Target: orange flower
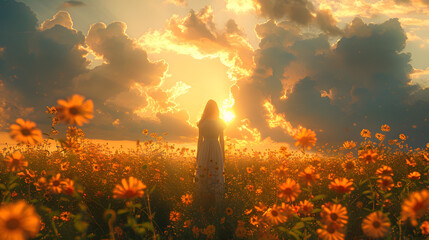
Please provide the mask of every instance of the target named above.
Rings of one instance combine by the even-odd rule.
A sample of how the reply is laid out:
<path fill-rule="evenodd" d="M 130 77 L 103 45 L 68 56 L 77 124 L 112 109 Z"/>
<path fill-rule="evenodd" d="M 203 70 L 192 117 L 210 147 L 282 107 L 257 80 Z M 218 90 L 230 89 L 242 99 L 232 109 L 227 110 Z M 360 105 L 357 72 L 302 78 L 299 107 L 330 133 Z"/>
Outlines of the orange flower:
<path fill-rule="evenodd" d="M 423 235 L 429 235 L 429 223 L 428 221 L 424 221 L 421 225 L 420 228 L 422 232 Z"/>
<path fill-rule="evenodd" d="M 181 199 L 182 203 L 186 205 L 190 205 L 193 201 L 193 196 L 190 194 L 184 194 L 186 195 L 182 195 Z"/>
<path fill-rule="evenodd" d="M 385 191 L 389 191 L 394 187 L 394 183 L 392 177 L 388 176 L 381 176 L 377 181 L 378 186 L 381 190 Z"/>
<path fill-rule="evenodd" d="M 23 240 L 35 237 L 40 229 L 41 224 L 41 219 L 33 206 L 28 204 L 25 201 L 21 200 L 14 203 L 7 204 L 0 207 L 0 239 L 9 240 Z"/>
<path fill-rule="evenodd" d="M 317 233 L 319 238 L 323 240 L 344 240 L 344 228 L 334 223 L 330 223 L 327 225 L 323 225 L 323 228 L 317 229 Z"/>
<path fill-rule="evenodd" d="M 385 124 L 381 126 L 381 130 L 385 132 L 389 132 L 390 130 L 390 126 L 386 124 Z"/>
<path fill-rule="evenodd" d="M 246 237 L 247 235 L 247 231 L 245 227 L 243 226 L 238 226 L 235 231 L 235 234 L 237 238 L 241 239 Z"/>
<path fill-rule="evenodd" d="M 415 192 L 411 193 L 407 199 L 403 202 L 402 207 L 401 215 L 402 217 L 402 221 L 407 221 L 405 220 L 410 219 L 411 223 L 413 226 L 417 226 L 417 221 L 416 219 L 420 218 L 426 213 L 429 208 L 429 191 L 425 189 L 419 192 Z"/>
<path fill-rule="evenodd" d="M 267 208 L 267 207 L 264 203 L 260 202 L 256 205 L 255 204 L 255 208 L 257 211 L 264 212 Z"/>
<path fill-rule="evenodd" d="M 88 100 L 84 101 L 84 97 L 77 94 L 74 94 L 72 97 L 67 99 L 67 101 L 62 99 L 58 100 L 58 106 L 56 107 L 57 111 L 57 118 L 61 121 L 65 122 L 67 124 L 75 124 L 80 126 L 87 122 L 93 118 L 93 104 L 92 100 Z"/>
<path fill-rule="evenodd" d="M 356 143 L 353 141 L 345 141 L 343 144 L 344 149 L 351 149 L 355 147 L 356 147 Z"/>
<path fill-rule="evenodd" d="M 382 238 L 386 237 L 390 229 L 391 224 L 390 223 L 388 217 L 381 212 L 377 211 L 370 214 L 363 220 L 362 225 L 362 229 L 365 235 L 369 237 L 370 238 Z"/>
<path fill-rule="evenodd" d="M 352 160 L 349 160 L 345 161 L 343 164 L 342 162 L 342 166 L 345 171 L 354 169 L 356 166 L 355 162 Z"/>
<path fill-rule="evenodd" d="M 348 221 L 347 211 L 346 207 L 345 207 L 340 204 L 329 204 L 329 206 L 326 206 L 322 205 L 322 210 L 321 214 L 322 220 L 325 224 L 328 224 L 333 223 L 341 227 L 346 225 Z"/>
<path fill-rule="evenodd" d="M 24 169 L 24 168 L 28 166 L 28 162 L 24 160 L 24 158 L 22 154 L 19 152 L 17 151 L 12 154 L 13 155 L 7 156 L 4 160 L 4 161 L 9 171 L 20 171 Z"/>
<path fill-rule="evenodd" d="M 113 192 L 113 196 L 114 198 L 125 199 L 132 199 L 138 197 L 142 197 L 146 188 L 146 185 L 144 184 L 139 180 L 133 177 L 129 177 L 128 183 L 126 179 L 122 179 L 122 184 L 117 184 L 114 189 Z"/>
<path fill-rule="evenodd" d="M 388 166 L 383 165 L 383 166 L 376 171 L 376 175 L 380 176 L 378 177 L 385 176 L 393 176 L 393 172 L 392 168 L 391 168 Z"/>
<path fill-rule="evenodd" d="M 361 132 L 361 136 L 365 138 L 371 138 L 371 132 L 369 130 L 365 129 L 364 128 Z"/>
<path fill-rule="evenodd" d="M 21 118 L 18 118 L 16 121 L 17 124 L 12 124 L 10 127 L 11 131 L 10 132 L 11 139 L 12 138 L 19 143 L 34 145 L 42 141 L 43 140 L 42 133 L 39 129 L 36 128 L 36 124 L 34 122 L 30 121 L 29 120 L 25 121 Z"/>
<path fill-rule="evenodd" d="M 408 176 L 409 179 L 414 180 L 419 180 L 421 176 L 422 175 L 418 172 L 414 171 L 415 172 L 410 173 Z"/>
<path fill-rule="evenodd" d="M 226 208 L 226 214 L 229 216 L 233 214 L 233 210 L 230 208 Z"/>
<path fill-rule="evenodd" d="M 312 146 L 315 146 L 317 140 L 315 132 L 309 129 L 303 128 L 292 137 L 297 140 L 294 145 L 303 149 L 306 148 L 309 150 L 310 150 Z"/>
<path fill-rule="evenodd" d="M 329 188 L 339 193 L 349 193 L 354 190 L 353 184 L 353 180 L 349 180 L 345 178 L 336 178 L 335 180 L 330 183 Z"/>
<path fill-rule="evenodd" d="M 404 134 L 400 134 L 399 137 L 400 139 L 405 141 L 407 138 Z"/>
<path fill-rule="evenodd" d="M 367 151 L 361 150 L 359 153 L 359 159 L 360 159 L 366 163 L 375 163 L 378 158 L 378 153 L 372 150 L 373 149 L 368 149 Z"/>
<path fill-rule="evenodd" d="M 279 197 L 282 198 L 286 199 L 286 201 L 294 201 L 299 194 L 301 193 L 300 186 L 300 185 L 293 180 L 289 178 L 288 178 L 284 184 L 279 185 Z"/>
<path fill-rule="evenodd" d="M 306 168 L 305 167 L 304 171 L 299 174 L 299 178 L 303 181 L 308 185 L 310 186 L 314 183 L 319 180 L 320 176 L 320 175 L 316 173 L 314 168 L 310 166 Z"/>
<path fill-rule="evenodd" d="M 289 169 L 283 166 L 279 166 L 274 172 L 280 177 L 286 176 L 287 174 L 287 170 Z"/>
<path fill-rule="evenodd" d="M 281 223 L 286 222 L 287 218 L 283 213 L 282 209 L 280 208 L 275 204 L 270 208 L 263 214 L 264 219 L 268 222 L 274 225 L 280 224 Z"/>
<path fill-rule="evenodd" d="M 61 182 L 63 193 L 67 195 L 73 195 L 75 190 L 74 185 L 74 181 L 70 179 L 65 179 L 65 180 Z"/>
<path fill-rule="evenodd" d="M 379 141 L 383 141 L 385 139 L 385 135 L 378 133 L 376 133 L 375 137 L 376 135 L 376 137 Z"/>
<path fill-rule="evenodd" d="M 57 194 L 61 193 L 62 192 L 62 188 L 61 183 L 62 182 L 61 178 L 61 174 L 59 173 L 58 173 L 50 179 L 49 184 L 48 186 L 51 191 Z"/>
<path fill-rule="evenodd" d="M 180 218 L 180 213 L 176 211 L 171 211 L 170 214 L 170 220 L 174 222 L 179 220 Z"/>
<path fill-rule="evenodd" d="M 309 215 L 312 211 L 314 206 L 314 204 L 306 200 L 302 201 L 300 201 L 299 206 L 299 212 L 300 212 L 305 215 Z"/>

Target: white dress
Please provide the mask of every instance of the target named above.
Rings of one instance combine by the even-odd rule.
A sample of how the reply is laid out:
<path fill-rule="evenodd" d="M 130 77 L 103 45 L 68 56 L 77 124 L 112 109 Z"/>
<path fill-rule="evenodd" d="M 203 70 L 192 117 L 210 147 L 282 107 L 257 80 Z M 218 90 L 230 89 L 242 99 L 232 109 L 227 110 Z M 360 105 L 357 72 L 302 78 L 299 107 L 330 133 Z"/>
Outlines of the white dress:
<path fill-rule="evenodd" d="M 224 159 L 219 140 L 219 137 L 226 125 L 221 119 L 217 120 L 204 120 L 200 122 L 198 126 L 199 128 L 200 134 L 203 138 L 197 158 L 197 164 L 195 177 L 196 191 L 196 200 L 200 202 L 204 205 L 216 206 L 220 206 L 224 198 Z"/>

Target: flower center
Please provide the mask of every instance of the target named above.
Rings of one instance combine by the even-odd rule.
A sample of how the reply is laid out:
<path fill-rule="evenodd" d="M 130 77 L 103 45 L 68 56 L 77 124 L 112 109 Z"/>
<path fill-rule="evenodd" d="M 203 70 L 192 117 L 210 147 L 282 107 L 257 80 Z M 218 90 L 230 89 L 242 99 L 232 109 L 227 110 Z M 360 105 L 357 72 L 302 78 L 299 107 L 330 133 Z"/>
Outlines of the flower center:
<path fill-rule="evenodd" d="M 53 181 L 53 186 L 59 186 L 60 185 L 60 181 L 56 180 Z"/>
<path fill-rule="evenodd" d="M 26 128 L 22 128 L 24 129 L 21 129 L 21 134 L 25 136 L 27 136 L 31 135 L 31 133 L 30 129 Z"/>
<path fill-rule="evenodd" d="M 381 225 L 382 224 L 378 221 L 374 221 L 373 223 L 373 227 L 375 228 L 379 228 Z"/>
<path fill-rule="evenodd" d="M 69 108 L 69 113 L 72 115 L 77 115 L 79 113 L 79 109 L 76 107 L 73 107 Z"/>
<path fill-rule="evenodd" d="M 336 221 L 338 219 L 338 215 L 335 213 L 331 213 L 330 216 L 333 221 Z"/>
<path fill-rule="evenodd" d="M 6 224 L 6 228 L 9 230 L 13 230 L 17 229 L 20 225 L 20 221 L 16 218 L 11 218 L 7 220 Z"/>
<path fill-rule="evenodd" d="M 291 193 L 293 192 L 291 188 L 286 188 L 285 190 L 284 188 L 284 193 L 287 195 L 293 194 Z"/>
<path fill-rule="evenodd" d="M 276 210 L 272 210 L 271 213 L 271 214 L 273 217 L 277 217 L 279 215 L 277 211 Z"/>

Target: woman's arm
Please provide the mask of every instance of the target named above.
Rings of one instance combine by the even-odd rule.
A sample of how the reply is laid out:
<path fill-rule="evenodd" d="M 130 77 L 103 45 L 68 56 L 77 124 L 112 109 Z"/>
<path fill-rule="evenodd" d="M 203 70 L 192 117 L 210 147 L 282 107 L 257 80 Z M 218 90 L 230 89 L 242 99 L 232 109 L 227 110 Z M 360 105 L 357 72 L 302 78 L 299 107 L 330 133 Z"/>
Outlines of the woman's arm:
<path fill-rule="evenodd" d="M 197 148 L 197 158 L 198 160 L 201 144 L 202 146 L 203 138 L 201 131 L 199 129 L 199 134 Z"/>
<path fill-rule="evenodd" d="M 224 163 L 225 161 L 225 154 L 224 139 L 224 134 L 223 129 L 220 134 L 220 143 L 223 157 Z"/>

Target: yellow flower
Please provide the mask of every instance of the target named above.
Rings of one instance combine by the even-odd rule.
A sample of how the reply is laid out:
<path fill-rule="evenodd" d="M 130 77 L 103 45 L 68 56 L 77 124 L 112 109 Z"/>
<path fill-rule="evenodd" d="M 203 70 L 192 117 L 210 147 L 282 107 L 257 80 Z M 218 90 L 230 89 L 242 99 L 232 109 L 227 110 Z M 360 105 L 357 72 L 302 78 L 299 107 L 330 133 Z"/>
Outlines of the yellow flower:
<path fill-rule="evenodd" d="M 226 208 L 226 214 L 229 216 L 233 214 L 233 210 L 230 208 Z"/>
<path fill-rule="evenodd" d="M 428 221 L 424 221 L 421 225 L 420 228 L 422 232 L 423 235 L 429 235 L 429 223 Z"/>
<path fill-rule="evenodd" d="M 314 204 L 306 200 L 302 201 L 300 201 L 299 206 L 299 210 L 302 214 L 307 215 L 308 215 L 312 212 L 314 205 Z"/>
<path fill-rule="evenodd" d="M 58 100 L 58 106 L 56 107 L 57 111 L 57 118 L 61 121 L 65 122 L 67 124 L 75 124 L 80 126 L 87 122 L 93 118 L 93 104 L 92 100 L 88 100 L 84 101 L 84 97 L 77 94 L 74 94 L 72 97 L 67 99 L 67 101 L 62 99 Z"/>
<path fill-rule="evenodd" d="M 376 133 L 375 137 L 376 135 L 376 137 L 379 141 L 383 141 L 385 137 L 385 135 L 378 133 Z"/>
<path fill-rule="evenodd" d="M 400 134 L 399 137 L 400 139 L 405 141 L 407 138 L 404 134 Z"/>
<path fill-rule="evenodd" d="M 367 151 L 361 150 L 359 153 L 359 159 L 360 159 L 366 163 L 375 163 L 378 158 L 378 153 L 372 150 L 373 149 L 368 149 Z"/>
<path fill-rule="evenodd" d="M 345 207 L 340 204 L 329 204 L 329 206 L 326 206 L 322 205 L 322 210 L 321 214 L 322 220 L 325 224 L 328 224 L 333 223 L 341 227 L 346 225 L 348 221 L 347 211 L 346 207 Z"/>
<path fill-rule="evenodd" d="M 388 166 L 383 165 L 381 168 L 377 169 L 376 174 L 377 175 L 380 177 L 385 176 L 393 176 L 393 172 L 392 168 L 391 168 Z"/>
<path fill-rule="evenodd" d="M 364 128 L 361 132 L 361 136 L 365 138 L 371 138 L 371 132 L 369 130 L 365 129 Z"/>
<path fill-rule="evenodd" d="M 138 197 L 142 197 L 146 188 L 146 185 L 144 184 L 139 180 L 133 177 L 129 177 L 129 180 L 123 179 L 121 181 L 122 184 L 117 184 L 114 189 L 113 192 L 113 196 L 114 198 L 125 199 L 132 199 Z"/>
<path fill-rule="evenodd" d="M 414 180 L 419 180 L 421 176 L 422 175 L 418 172 L 414 171 L 415 172 L 410 173 L 408 176 L 409 179 Z"/>
<path fill-rule="evenodd" d="M 345 178 L 336 178 L 335 180 L 330 183 L 329 188 L 330 189 L 334 190 L 339 193 L 349 193 L 354 190 L 353 184 L 353 180 L 349 180 Z"/>
<path fill-rule="evenodd" d="M 356 143 L 353 141 L 345 141 L 343 144 L 344 149 L 351 149 L 355 147 L 356 147 Z"/>
<path fill-rule="evenodd" d="M 61 182 L 62 184 L 61 175 L 62 174 L 58 173 L 50 179 L 49 184 L 48 186 L 51 191 L 57 194 L 61 193 L 62 191 L 62 189 Z"/>
<path fill-rule="evenodd" d="M 65 180 L 61 182 L 63 193 L 67 195 L 73 195 L 75 190 L 74 185 L 74 181 L 70 179 L 65 179 Z"/>
<path fill-rule="evenodd" d="M 303 149 L 306 148 L 309 150 L 310 150 L 312 146 L 315 146 L 317 140 L 315 132 L 309 129 L 303 128 L 292 137 L 297 140 L 294 145 Z"/>
<path fill-rule="evenodd" d="M 356 166 L 355 162 L 352 160 L 348 160 L 342 163 L 342 167 L 345 171 L 354 169 Z"/>
<path fill-rule="evenodd" d="M 390 130 L 390 126 L 386 124 L 385 124 L 381 126 L 381 130 L 385 132 L 389 132 Z"/>
<path fill-rule="evenodd" d="M 293 180 L 289 178 L 288 178 L 284 184 L 279 185 L 279 195 L 277 195 L 281 198 L 283 198 L 287 201 L 294 201 L 299 194 L 301 193 L 300 186 L 300 185 Z"/>
<path fill-rule="evenodd" d="M 329 223 L 328 225 L 324 225 L 323 228 L 317 229 L 317 233 L 319 238 L 323 240 L 343 240 L 344 238 L 344 229 L 340 226 L 334 223 Z"/>
<path fill-rule="evenodd" d="M 184 194 L 186 195 L 182 195 L 181 199 L 182 203 L 186 205 L 190 205 L 193 201 L 193 196 L 190 194 Z"/>
<path fill-rule="evenodd" d="M 212 238 L 214 236 L 215 232 L 216 229 L 214 225 L 210 225 L 206 227 L 203 232 L 206 236 L 207 234 L 207 238 Z"/>
<path fill-rule="evenodd" d="M 266 211 L 263 215 L 264 219 L 268 222 L 274 225 L 280 224 L 281 223 L 286 222 L 287 218 L 284 214 L 281 208 L 274 204 L 273 206 Z"/>
<path fill-rule="evenodd" d="M 5 240 L 23 240 L 35 237 L 39 231 L 40 227 L 41 220 L 34 207 L 22 200 L 17 202 L 4 205 L 0 208 L 0 239 Z"/>
<path fill-rule="evenodd" d="M 394 182 L 392 178 L 393 177 L 387 176 L 381 176 L 377 181 L 378 186 L 381 190 L 386 191 L 390 191 L 394 186 Z"/>
<path fill-rule="evenodd" d="M 362 229 L 365 235 L 369 237 L 370 238 L 382 238 L 386 237 L 390 229 L 391 224 L 390 223 L 388 217 L 381 212 L 377 211 L 370 214 L 363 220 L 362 225 Z"/>
<path fill-rule="evenodd" d="M 310 186 L 314 183 L 319 180 L 320 176 L 320 175 L 316 173 L 314 168 L 309 166 L 310 167 L 305 168 L 304 171 L 299 174 L 299 178 L 303 181 L 308 185 Z"/>
<path fill-rule="evenodd" d="M 235 231 L 235 234 L 237 238 L 245 238 L 247 235 L 247 231 L 245 227 L 243 226 L 238 226 Z"/>
<path fill-rule="evenodd" d="M 429 207 L 429 191 L 425 189 L 419 192 L 415 192 L 411 193 L 407 199 L 403 202 L 402 207 L 401 215 L 403 222 L 410 218 L 411 223 L 413 226 L 417 226 L 417 219 L 421 217 L 425 214 Z"/>
<path fill-rule="evenodd" d="M 170 220 L 174 222 L 179 220 L 180 218 L 180 213 L 176 211 L 171 211 L 170 214 Z"/>
<path fill-rule="evenodd" d="M 24 158 L 23 156 L 19 151 L 15 152 L 11 155 L 6 157 L 4 160 L 5 163 L 9 171 L 20 171 L 24 169 L 24 168 L 28 166 L 28 162 L 24 160 Z"/>
<path fill-rule="evenodd" d="M 11 131 L 10 132 L 11 139 L 12 138 L 19 143 L 34 145 L 42 141 L 43 140 L 42 133 L 39 129 L 36 128 L 36 124 L 34 122 L 30 121 L 29 120 L 25 121 L 21 118 L 18 118 L 16 121 L 17 124 L 12 124 L 10 127 Z"/>

